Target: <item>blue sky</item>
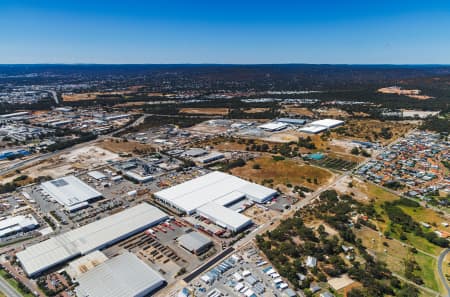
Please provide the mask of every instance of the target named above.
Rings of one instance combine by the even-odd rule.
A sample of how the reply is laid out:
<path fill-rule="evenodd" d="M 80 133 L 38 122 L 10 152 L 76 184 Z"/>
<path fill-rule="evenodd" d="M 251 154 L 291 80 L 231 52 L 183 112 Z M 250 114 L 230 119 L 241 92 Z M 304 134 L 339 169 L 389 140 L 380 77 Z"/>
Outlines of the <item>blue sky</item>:
<path fill-rule="evenodd" d="M 321 63 L 378 64 L 382 63 L 403 64 L 450 64 L 450 1 L 383 0 L 363 1 L 344 0 L 250 1 L 241 0 L 213 1 L 188 0 L 182 1 L 158 0 L 137 1 L 133 0 L 114 1 L 30 0 L 0 0 L 0 63 L 231 63 Z"/>

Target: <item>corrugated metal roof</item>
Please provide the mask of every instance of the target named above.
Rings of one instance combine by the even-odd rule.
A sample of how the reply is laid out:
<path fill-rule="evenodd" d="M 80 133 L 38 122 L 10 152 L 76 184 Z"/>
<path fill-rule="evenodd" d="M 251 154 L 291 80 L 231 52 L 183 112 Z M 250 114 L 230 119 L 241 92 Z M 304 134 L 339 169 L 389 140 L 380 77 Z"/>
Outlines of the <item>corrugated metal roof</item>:
<path fill-rule="evenodd" d="M 277 193 L 276 191 L 244 180 L 240 178 L 221 172 L 216 171 L 205 175 L 161 191 L 155 193 L 156 198 L 163 200 L 172 205 L 188 213 L 192 213 L 198 208 L 208 203 L 222 198 L 234 192 L 240 192 L 246 195 L 249 190 L 249 198 L 257 202 L 262 202 Z"/>
<path fill-rule="evenodd" d="M 100 248 L 121 238 L 149 227 L 159 222 L 168 218 L 166 214 L 157 208 L 146 203 L 143 203 L 118 213 L 86 225 L 79 228 L 59 235 L 42 242 L 26 248 L 26 249 L 16 254 L 18 258 L 28 275 L 33 275 L 61 263 L 78 256 L 83 255 Z"/>
<path fill-rule="evenodd" d="M 92 199 L 103 196 L 102 194 L 79 179 L 73 175 L 69 175 L 61 178 L 45 182 L 41 184 L 41 188 L 47 193 L 55 200 L 61 204 L 69 208 Z"/>
<path fill-rule="evenodd" d="M 223 206 L 217 204 L 213 202 L 210 202 L 197 209 L 197 211 L 199 214 L 211 219 L 217 224 L 221 226 L 224 226 L 233 231 L 237 231 L 250 224 L 251 224 L 251 219 L 243 215 Z"/>
<path fill-rule="evenodd" d="M 194 231 L 183 235 L 178 238 L 177 240 L 181 246 L 185 248 L 190 251 L 195 252 L 212 243 L 210 239 L 203 235 L 199 233 Z"/>
<path fill-rule="evenodd" d="M 89 271 L 81 275 L 77 280 L 80 286 L 76 288 L 77 295 L 81 297 L 128 297 L 143 296 L 161 287 L 165 282 L 164 278 L 158 273 L 138 258 L 136 255 L 127 252 L 103 263 Z"/>

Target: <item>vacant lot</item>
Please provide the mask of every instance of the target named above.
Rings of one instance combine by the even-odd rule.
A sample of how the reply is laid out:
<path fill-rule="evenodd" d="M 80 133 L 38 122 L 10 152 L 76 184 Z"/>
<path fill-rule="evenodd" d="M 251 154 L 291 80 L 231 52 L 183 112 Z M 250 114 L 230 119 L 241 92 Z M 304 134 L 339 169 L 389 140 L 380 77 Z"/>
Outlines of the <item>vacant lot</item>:
<path fill-rule="evenodd" d="M 245 166 L 232 169 L 233 174 L 255 182 L 260 183 L 263 181 L 272 181 L 265 183 L 275 188 L 280 187 L 280 189 L 287 189 L 287 185 L 289 184 L 293 186 L 297 185 L 302 186 L 302 185 L 312 189 L 316 189 L 320 186 L 329 183 L 332 179 L 334 175 L 330 171 L 316 167 L 304 164 L 291 160 L 287 160 L 275 161 L 271 156 L 265 156 L 248 162 Z M 259 165 L 259 169 L 254 169 L 258 167 Z"/>
<path fill-rule="evenodd" d="M 227 108 L 181 108 L 179 112 L 185 114 L 194 114 L 213 115 L 227 115 L 229 111 L 229 109 Z"/>
<path fill-rule="evenodd" d="M 247 109 L 244 109 L 243 112 L 246 113 L 252 114 L 255 113 L 259 113 L 266 112 L 270 110 L 270 108 L 251 108 Z"/>
<path fill-rule="evenodd" d="M 155 149 L 150 145 L 146 144 L 142 144 L 134 141 L 128 141 L 108 139 L 96 144 L 100 147 L 109 151 L 116 153 L 134 153 L 136 154 L 152 152 Z"/>
<path fill-rule="evenodd" d="M 403 89 L 399 87 L 387 87 L 378 89 L 379 94 L 380 93 L 389 94 L 394 94 L 407 96 L 414 99 L 421 100 L 425 100 L 432 99 L 433 97 L 425 95 L 419 95 L 421 94 L 421 90 L 415 89 Z"/>
<path fill-rule="evenodd" d="M 420 252 L 415 254 L 411 253 L 409 247 L 394 239 L 386 239 L 377 232 L 371 229 L 362 227 L 360 230 L 355 231 L 357 237 L 361 239 L 364 245 L 375 254 L 378 259 L 386 263 L 390 270 L 403 276 L 405 272 L 405 267 L 404 260 L 413 258 L 419 265 L 422 269 L 417 273 L 423 280 L 426 287 L 427 287 L 439 292 L 440 288 L 435 270 L 436 268 L 436 259 Z"/>
<path fill-rule="evenodd" d="M 349 120 L 344 126 L 334 129 L 332 133 L 333 138 L 338 138 L 342 137 L 367 141 L 381 142 L 383 144 L 387 144 L 402 136 L 415 126 L 408 122 L 369 120 Z"/>
<path fill-rule="evenodd" d="M 296 107 L 291 105 L 289 106 L 284 106 L 284 107 L 281 111 L 292 115 L 305 116 L 310 117 L 314 116 L 314 112 L 313 112 L 307 108 L 300 107 Z"/>

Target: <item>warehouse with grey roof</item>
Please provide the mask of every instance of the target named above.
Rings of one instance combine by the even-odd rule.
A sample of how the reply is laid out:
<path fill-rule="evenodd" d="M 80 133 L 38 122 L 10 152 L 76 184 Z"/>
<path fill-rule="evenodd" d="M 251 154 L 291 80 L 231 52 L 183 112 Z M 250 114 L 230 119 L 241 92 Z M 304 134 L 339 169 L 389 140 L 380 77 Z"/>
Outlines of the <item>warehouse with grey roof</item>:
<path fill-rule="evenodd" d="M 75 258 L 106 247 L 166 220 L 169 217 L 163 212 L 157 208 L 146 203 L 143 203 L 118 213 L 70 231 L 58 235 L 49 239 L 28 247 L 24 250 L 17 253 L 16 255 L 20 263 L 28 275 L 33 277 L 46 270 Z"/>
<path fill-rule="evenodd" d="M 78 297 L 138 297 L 149 296 L 165 285 L 166 282 L 163 277 L 132 253 L 126 252 L 125 253 L 108 260 L 88 271 L 77 278 L 79 285 L 75 290 Z"/>

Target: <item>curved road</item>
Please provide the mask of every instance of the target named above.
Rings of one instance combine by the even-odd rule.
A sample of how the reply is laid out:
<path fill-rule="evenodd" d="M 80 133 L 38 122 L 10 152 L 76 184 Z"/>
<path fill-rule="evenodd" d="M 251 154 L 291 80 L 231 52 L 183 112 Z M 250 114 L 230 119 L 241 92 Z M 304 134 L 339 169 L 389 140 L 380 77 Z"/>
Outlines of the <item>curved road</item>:
<path fill-rule="evenodd" d="M 450 249 L 447 248 L 439 255 L 438 260 L 438 270 L 441 281 L 446 289 L 447 291 L 447 297 L 450 297 L 450 287 L 448 282 L 446 278 L 442 269 L 443 262 L 446 256 L 450 251 Z"/>

